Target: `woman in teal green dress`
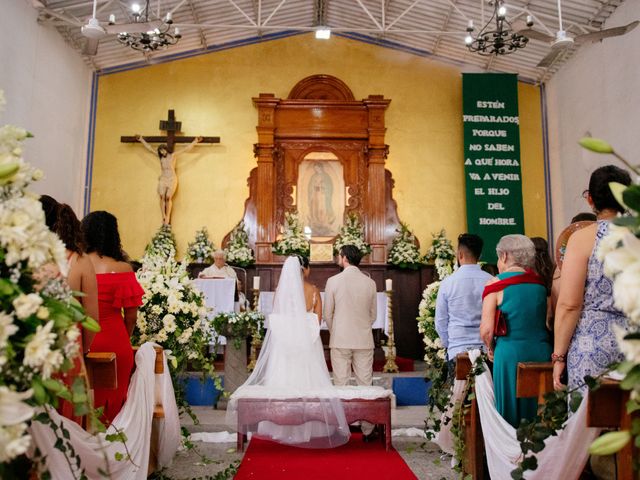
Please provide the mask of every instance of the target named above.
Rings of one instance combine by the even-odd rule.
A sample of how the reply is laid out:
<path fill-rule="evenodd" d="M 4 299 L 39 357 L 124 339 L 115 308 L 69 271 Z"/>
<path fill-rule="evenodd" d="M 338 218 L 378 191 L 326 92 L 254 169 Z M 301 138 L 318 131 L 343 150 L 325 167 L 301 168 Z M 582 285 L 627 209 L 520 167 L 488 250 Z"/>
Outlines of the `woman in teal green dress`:
<path fill-rule="evenodd" d="M 521 420 L 533 418 L 537 411 L 537 398 L 516 398 L 517 363 L 522 362 L 550 362 L 552 348 L 546 326 L 547 298 L 546 289 L 541 278 L 531 271 L 534 264 L 535 246 L 529 238 L 523 235 L 508 235 L 501 238 L 497 246 L 499 276 L 488 282 L 485 292 L 480 330 L 481 336 L 493 361 L 493 374 L 496 409 L 508 423 L 517 428 Z M 496 313 L 498 309 L 502 312 L 506 325 L 506 334 L 496 337 L 494 347 L 494 329 L 496 322 Z"/>

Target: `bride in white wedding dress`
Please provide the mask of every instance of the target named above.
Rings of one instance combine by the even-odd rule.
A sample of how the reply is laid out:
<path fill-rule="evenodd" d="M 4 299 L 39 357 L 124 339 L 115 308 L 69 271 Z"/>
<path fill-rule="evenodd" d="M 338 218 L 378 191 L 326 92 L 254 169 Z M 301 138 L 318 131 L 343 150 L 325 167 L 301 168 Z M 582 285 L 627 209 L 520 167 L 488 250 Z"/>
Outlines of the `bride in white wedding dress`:
<path fill-rule="evenodd" d="M 306 310 L 301 264 L 297 257 L 288 257 L 284 264 L 275 296 L 273 310 L 267 321 L 267 332 L 254 370 L 246 382 L 231 395 L 227 409 L 227 423 L 245 434 L 250 432 L 259 437 L 285 444 L 311 448 L 331 448 L 345 444 L 350 435 L 343 408 L 326 366 L 320 335 L 320 329 L 317 315 Z M 274 403 L 273 411 L 277 413 L 282 424 L 275 423 L 276 417 L 266 418 L 255 425 L 237 425 L 237 413 L 238 401 L 243 398 L 260 399 L 267 401 L 290 400 L 286 403 L 280 402 Z"/>

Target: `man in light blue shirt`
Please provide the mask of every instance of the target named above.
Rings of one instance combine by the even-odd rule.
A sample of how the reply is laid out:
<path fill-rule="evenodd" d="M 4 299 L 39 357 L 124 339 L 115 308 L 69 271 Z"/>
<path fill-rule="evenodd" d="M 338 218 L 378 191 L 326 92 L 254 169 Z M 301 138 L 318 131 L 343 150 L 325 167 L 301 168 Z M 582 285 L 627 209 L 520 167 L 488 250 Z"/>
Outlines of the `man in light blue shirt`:
<path fill-rule="evenodd" d="M 483 241 L 479 236 L 472 234 L 461 234 L 458 238 L 457 260 L 459 267 L 453 274 L 443 280 L 439 289 L 436 303 L 435 324 L 436 329 L 447 351 L 449 370 L 450 375 L 454 373 L 455 359 L 457 354 L 476 348 L 483 348 L 479 330 L 482 310 L 482 292 L 491 275 L 483 271 L 478 263 L 482 251 Z"/>

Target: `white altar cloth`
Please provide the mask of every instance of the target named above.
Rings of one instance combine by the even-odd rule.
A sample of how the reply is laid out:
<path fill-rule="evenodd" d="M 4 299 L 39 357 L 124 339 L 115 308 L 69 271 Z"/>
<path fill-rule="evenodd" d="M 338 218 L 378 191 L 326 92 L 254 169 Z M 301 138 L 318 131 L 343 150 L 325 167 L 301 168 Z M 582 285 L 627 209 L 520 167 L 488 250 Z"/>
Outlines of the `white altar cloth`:
<path fill-rule="evenodd" d="M 205 305 L 210 308 L 209 319 L 211 319 L 220 313 L 226 313 L 235 311 L 234 297 L 236 285 L 236 280 L 232 278 L 209 279 L 199 278 L 194 281 L 195 286 L 204 294 L 205 300 Z M 220 335 L 218 344 L 222 345 L 226 345 L 226 338 Z"/>
<path fill-rule="evenodd" d="M 387 305 L 388 299 L 385 292 L 377 292 L 377 316 L 376 320 L 372 326 L 372 329 L 384 329 L 385 334 L 388 334 L 388 310 Z M 259 310 L 264 314 L 267 319 L 272 310 L 275 292 L 267 291 L 264 292 L 260 291 Z M 321 327 L 321 329 L 329 329 L 323 320 Z M 324 292 L 321 292 L 321 297 L 324 303 Z"/>

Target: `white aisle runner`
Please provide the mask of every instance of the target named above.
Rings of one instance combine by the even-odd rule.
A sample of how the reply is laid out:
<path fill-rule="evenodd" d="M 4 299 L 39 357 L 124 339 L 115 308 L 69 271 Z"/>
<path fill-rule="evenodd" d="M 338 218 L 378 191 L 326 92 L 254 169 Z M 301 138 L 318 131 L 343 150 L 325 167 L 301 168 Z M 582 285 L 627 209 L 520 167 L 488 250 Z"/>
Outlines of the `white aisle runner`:
<path fill-rule="evenodd" d="M 125 404 L 105 434 L 91 435 L 74 422 L 60 415 L 52 409 L 51 416 L 56 425 L 62 423 L 70 434 L 70 441 L 81 460 L 82 465 L 89 479 L 105 479 L 100 470 L 109 472 L 111 480 L 143 480 L 147 478 L 154 407 L 157 399 L 162 402 L 165 415 L 164 419 L 159 421 L 158 432 L 158 469 L 169 466 L 181 442 L 181 432 L 174 392 L 166 358 L 164 358 L 164 374 L 156 375 L 154 371 L 156 353 L 151 343 L 145 343 L 138 351 L 135 357 L 136 369 L 131 378 Z M 46 465 L 53 480 L 64 480 L 80 477 L 70 473 L 69 466 L 63 454 L 54 447 L 56 440 L 54 433 L 49 426 L 33 421 L 30 430 L 35 445 L 46 458 Z M 105 435 L 123 431 L 127 438 L 126 447 L 120 442 L 109 443 L 105 439 Z M 119 461 L 115 460 L 116 453 L 123 453 L 125 459 Z M 130 455 L 130 460 L 126 460 L 127 451 Z"/>
<path fill-rule="evenodd" d="M 526 471 L 525 479 L 536 480 L 561 479 L 568 480 L 578 478 L 588 459 L 588 448 L 599 434 L 600 429 L 586 427 L 587 399 L 584 399 L 577 412 L 572 415 L 558 435 L 547 439 L 544 450 L 536 455 L 539 467 L 534 471 Z M 497 480 L 511 480 L 511 471 L 517 467 L 521 454 L 520 444 L 517 439 L 516 430 L 496 411 L 493 383 L 491 374 L 485 364 L 485 371 L 476 377 L 475 390 L 484 440 L 488 466 L 491 478 Z M 450 428 L 443 428 L 436 438 L 436 443 L 445 451 L 451 453 L 453 443 Z M 454 392 L 459 397 L 467 381 L 456 381 Z M 480 354 L 480 350 L 473 350 L 468 353 L 473 364 Z"/>

